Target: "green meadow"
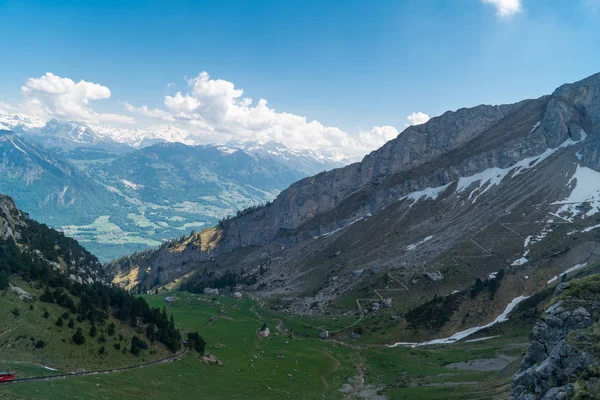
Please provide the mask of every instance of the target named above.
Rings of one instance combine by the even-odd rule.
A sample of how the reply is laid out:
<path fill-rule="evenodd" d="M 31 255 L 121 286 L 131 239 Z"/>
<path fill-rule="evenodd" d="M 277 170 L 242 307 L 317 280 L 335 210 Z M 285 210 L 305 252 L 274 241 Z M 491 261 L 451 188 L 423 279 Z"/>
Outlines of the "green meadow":
<path fill-rule="evenodd" d="M 198 330 L 207 343 L 207 351 L 222 362 L 222 366 L 203 360 L 197 353 L 190 351 L 179 360 L 111 374 L 77 377 L 51 381 L 0 386 L 0 396 L 11 399 L 122 399 L 129 398 L 184 399 L 342 399 L 346 398 L 399 399 L 432 399 L 505 398 L 509 387 L 510 378 L 517 367 L 527 339 L 527 328 L 519 329 L 517 335 L 502 336 L 493 340 L 412 349 L 404 347 L 391 348 L 349 338 L 349 332 L 339 331 L 334 338 L 322 340 L 318 335 L 322 326 L 343 328 L 350 320 L 335 321 L 285 316 L 262 308 L 260 303 L 248 298 L 238 300 L 223 295 L 216 298 L 187 293 L 177 293 L 178 300 L 166 307 L 174 315 L 179 329 L 184 333 Z M 500 370 L 488 371 L 463 370 L 448 368 L 448 364 L 494 358 L 499 356 L 511 359 L 511 364 Z M 151 306 L 163 306 L 165 297 L 176 293 L 163 294 L 145 297 Z M 258 331 L 265 322 L 271 331 L 269 338 L 259 337 Z M 24 366 L 18 373 L 31 374 L 36 371 Z M 10 353 L 15 362 L 16 353 Z M 24 359 L 36 360 L 33 356 Z"/>

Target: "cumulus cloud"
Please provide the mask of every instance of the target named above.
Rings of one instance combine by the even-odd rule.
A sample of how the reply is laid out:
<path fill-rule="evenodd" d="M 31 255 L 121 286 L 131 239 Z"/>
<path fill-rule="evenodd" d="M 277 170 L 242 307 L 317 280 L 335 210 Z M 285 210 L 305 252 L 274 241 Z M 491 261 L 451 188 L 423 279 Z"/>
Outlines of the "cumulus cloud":
<path fill-rule="evenodd" d="M 426 123 L 430 118 L 429 115 L 426 114 L 422 112 L 414 112 L 408 116 L 407 117 L 408 121 L 409 119 L 409 124 L 406 125 L 418 125 Z"/>
<path fill-rule="evenodd" d="M 20 89 L 25 98 L 24 110 L 37 116 L 47 118 L 52 117 L 96 123 L 131 123 L 136 122 L 132 117 L 116 114 L 94 112 L 90 106 L 91 101 L 107 99 L 112 95 L 109 88 L 96 83 L 81 80 L 77 83 L 70 79 L 61 77 L 48 72 L 39 78 L 29 78 Z"/>
<path fill-rule="evenodd" d="M 94 102 L 111 98 L 111 92 L 109 88 L 100 84 L 82 80 L 78 82 L 49 73 L 37 78 L 29 78 L 21 89 L 25 101 L 14 109 L 44 119 L 54 118 L 84 122 L 120 141 L 138 145 L 146 138 L 156 138 L 193 144 L 222 143 L 232 140 L 240 142 L 247 141 L 275 141 L 292 147 L 316 150 L 342 158 L 358 159 L 367 153 L 380 147 L 386 142 L 397 137 L 399 133 L 393 126 L 378 126 L 371 129 L 350 134 L 334 126 L 328 126 L 300 115 L 278 111 L 270 107 L 266 99 L 255 100 L 244 95 L 244 91 L 229 81 L 221 79 L 212 79 L 207 72 L 202 72 L 195 77 L 186 80 L 187 89 L 164 95 L 162 99 L 163 106 L 155 108 L 123 102 L 125 115 L 96 112 L 93 108 Z M 407 117 L 412 124 L 425 123 L 429 118 L 425 113 L 417 112 Z"/>
<path fill-rule="evenodd" d="M 150 109 L 146 106 L 136 107 L 125 101 L 124 106 L 125 110 L 132 113 L 137 113 L 144 116 L 158 119 L 164 121 L 171 122 L 176 121 L 169 112 L 163 110 L 157 109 Z"/>
<path fill-rule="evenodd" d="M 352 144 L 353 146 L 365 151 L 370 151 L 376 149 L 380 147 L 388 141 L 396 138 L 399 134 L 398 130 L 394 127 L 390 126 L 380 126 L 374 128 L 367 132 L 360 132 L 358 136 L 358 140 L 355 140 Z"/>
<path fill-rule="evenodd" d="M 227 141 L 232 139 L 240 141 L 249 140 L 271 140 L 295 147 L 346 153 L 359 156 L 377 148 L 387 141 L 398 136 L 398 131 L 390 126 L 375 127 L 371 131 L 363 132 L 353 136 L 336 127 L 325 126 L 317 120 L 309 121 L 306 117 L 284 112 L 278 112 L 269 106 L 265 99 L 254 100 L 244 96 L 244 91 L 238 88 L 231 82 L 221 79 L 212 79 L 207 72 L 201 72 L 198 76 L 187 80 L 188 91 L 165 96 L 163 102 L 166 109 L 150 109 L 146 106 L 137 107 L 127 103 L 125 109 L 130 112 L 157 120 L 174 122 L 177 126 L 187 129 L 190 136 L 199 142 Z"/>
<path fill-rule="evenodd" d="M 484 3 L 491 4 L 496 8 L 497 14 L 500 17 L 508 17 L 513 15 L 522 11 L 522 7 L 521 0 L 482 0 Z"/>

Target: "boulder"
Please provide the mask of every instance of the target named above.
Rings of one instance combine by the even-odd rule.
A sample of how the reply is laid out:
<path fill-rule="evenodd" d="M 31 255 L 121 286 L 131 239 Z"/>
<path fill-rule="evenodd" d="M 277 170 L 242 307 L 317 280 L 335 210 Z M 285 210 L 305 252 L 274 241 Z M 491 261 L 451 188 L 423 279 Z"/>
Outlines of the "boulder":
<path fill-rule="evenodd" d="M 270 331 L 268 327 L 263 330 L 259 331 L 259 335 L 264 338 L 266 338 L 270 335 Z"/>
<path fill-rule="evenodd" d="M 428 279 L 434 282 L 440 281 L 443 280 L 443 275 L 441 272 L 437 271 L 438 272 L 426 272 L 426 274 L 425 274 Z"/>
<path fill-rule="evenodd" d="M 14 292 L 19 298 L 20 299 L 24 301 L 29 301 L 33 300 L 32 296 L 27 292 L 19 287 L 9 284 L 10 290 Z"/>
<path fill-rule="evenodd" d="M 218 289 L 208 288 L 204 288 L 203 293 L 203 294 L 212 296 L 216 296 L 219 295 L 219 291 Z"/>
<path fill-rule="evenodd" d="M 238 292 L 234 292 L 233 295 L 233 297 L 237 299 L 241 299 L 242 297 L 242 293 Z"/>
<path fill-rule="evenodd" d="M 373 275 L 375 275 L 382 271 L 382 267 L 378 265 L 377 265 L 370 267 L 370 273 Z"/>

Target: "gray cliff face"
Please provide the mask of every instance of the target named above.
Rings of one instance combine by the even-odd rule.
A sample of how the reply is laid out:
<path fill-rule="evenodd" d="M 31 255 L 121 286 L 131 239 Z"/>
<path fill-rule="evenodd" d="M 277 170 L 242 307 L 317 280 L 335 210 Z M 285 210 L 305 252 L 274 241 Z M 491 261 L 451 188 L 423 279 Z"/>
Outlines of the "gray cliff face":
<path fill-rule="evenodd" d="M 20 233 L 14 228 L 25 225 L 21 220 L 21 213 L 16 206 L 14 202 L 10 197 L 0 194 L 0 239 L 5 240 L 11 239 L 16 240 L 20 238 Z"/>
<path fill-rule="evenodd" d="M 563 86 L 550 95 L 509 105 L 477 107 L 448 112 L 422 125 L 409 127 L 398 136 L 357 163 L 300 180 L 279 194 L 272 203 L 246 212 L 221 224 L 222 234 L 205 252 L 193 246 L 182 252 L 173 253 L 160 249 L 128 262 L 113 266 L 116 274 L 135 268 L 154 271 L 160 266 L 163 271 L 158 278 L 151 273 L 143 286 L 150 289 L 153 281 L 162 284 L 195 268 L 204 268 L 203 262 L 215 259 L 214 268 L 242 266 L 246 269 L 256 268 L 262 261 L 244 255 L 262 247 L 275 259 L 277 249 L 297 249 L 302 253 L 320 251 L 320 244 L 314 238 L 324 237 L 356 222 L 353 227 L 364 224 L 366 228 L 377 215 L 385 214 L 399 221 L 396 227 L 385 218 L 378 222 L 382 228 L 370 236 L 378 238 L 364 251 L 389 266 L 410 266 L 433 261 L 437 256 L 465 238 L 513 210 L 520 208 L 521 216 L 531 210 L 529 203 L 536 204 L 564 199 L 563 192 L 569 176 L 573 174 L 577 162 L 600 171 L 600 119 L 596 116 L 600 111 L 599 74 L 580 82 Z M 543 171 L 537 168 L 529 171 L 538 177 L 513 179 L 506 177 L 504 190 L 472 207 L 469 199 L 461 199 L 457 189 L 460 178 L 469 177 L 492 168 L 507 169 L 525 159 L 538 156 L 550 149 L 556 149 L 569 140 L 570 145 L 577 144 L 577 149 L 558 149 L 553 157 L 562 158 Z M 409 194 L 429 188 L 446 187 L 448 192 L 439 215 L 430 209 L 418 216 L 401 207 L 402 199 Z M 301 273 L 302 264 L 313 262 L 308 258 L 299 263 L 291 252 L 283 256 L 280 268 L 289 268 L 289 274 Z M 435 235 L 436 239 L 423 248 L 424 253 L 405 251 L 407 245 L 420 241 L 425 235 Z M 370 259 L 355 255 L 348 259 L 359 267 Z M 378 243 L 388 240 L 395 251 L 379 248 Z M 365 244 L 364 237 L 345 250 L 351 251 L 356 243 Z M 511 253 L 505 257 L 519 257 Z"/>
<path fill-rule="evenodd" d="M 370 212 L 374 212 L 397 200 L 402 195 L 428 187 L 442 186 L 463 176 L 468 176 L 492 167 L 505 168 L 524 158 L 538 155 L 549 148 L 556 148 L 567 139 L 580 140 L 582 129 L 590 136 L 600 135 L 600 75 L 595 75 L 580 82 L 559 87 L 553 95 L 504 106 L 481 106 L 446 113 L 422 125 L 410 127 L 378 150 L 368 155 L 359 163 L 301 180 L 282 192 L 272 204 L 249 215 L 229 221 L 220 251 L 229 251 L 242 246 L 262 245 L 273 240 L 284 231 L 306 230 L 308 235 L 335 229 Z M 599 146 L 592 146 L 584 152 L 585 164 L 593 168 L 599 165 Z M 346 209 L 332 218 L 322 218 L 325 214 L 339 207 Z M 310 226 L 315 217 L 321 217 L 318 226 Z"/>
<path fill-rule="evenodd" d="M 590 125 L 590 133 L 595 134 L 600 134 L 600 72 L 574 84 L 566 84 L 560 87 L 554 92 L 553 97 L 557 97 L 565 99 L 573 104 L 576 108 L 582 112 L 583 117 L 587 120 Z"/>

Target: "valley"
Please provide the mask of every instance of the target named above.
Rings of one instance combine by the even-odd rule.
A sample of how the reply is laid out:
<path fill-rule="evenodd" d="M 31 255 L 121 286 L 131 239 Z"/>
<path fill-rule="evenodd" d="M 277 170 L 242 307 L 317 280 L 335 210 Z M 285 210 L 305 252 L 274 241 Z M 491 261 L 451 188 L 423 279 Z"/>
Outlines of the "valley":
<path fill-rule="evenodd" d="M 132 253 L 159 246 L 163 241 L 214 225 L 221 219 L 234 214 L 239 210 L 273 200 L 279 192 L 293 182 L 307 175 L 342 164 L 316 154 L 296 151 L 277 144 L 235 144 L 231 146 L 190 146 L 179 143 L 160 143 L 139 149 L 118 142 L 82 124 L 52 120 L 42 126 L 22 124 L 17 119 L 12 132 L 5 130 L 0 135 L 0 151 L 2 155 L 0 192 L 14 197 L 19 205 L 33 217 L 54 227 L 77 239 L 104 262 Z M 15 123 L 5 115 L 4 120 Z"/>
<path fill-rule="evenodd" d="M 222 367 L 205 363 L 192 353 L 187 353 L 180 361 L 115 374 L 0 387 L 0 393 L 9 398 L 37 398 L 42 390 L 52 397 L 59 397 L 67 393 L 81 393 L 81 398 L 125 398 L 141 396 L 159 397 L 176 395 L 184 399 L 202 396 L 209 399 L 258 397 L 263 398 L 353 398 L 357 395 L 395 399 L 413 398 L 436 399 L 457 399 L 483 392 L 478 383 L 486 382 L 486 398 L 500 398 L 506 392 L 511 372 L 518 364 L 513 361 L 522 355 L 527 338 L 529 325 L 517 328 L 519 317 L 513 315 L 514 321 L 493 334 L 500 335 L 500 339 L 411 349 L 406 347 L 391 348 L 348 337 L 346 330 L 324 340 L 318 338 L 318 330 L 306 326 L 317 325 L 321 328 L 334 328 L 340 322 L 298 317 L 279 317 L 249 298 L 236 300 L 226 296 L 218 296 L 216 302 L 207 296 L 177 293 L 178 300 L 169 306 L 183 332 L 197 329 L 208 342 L 208 351 L 223 363 Z M 511 361 L 507 367 L 478 371 L 453 367 L 455 363 L 494 359 L 500 355 Z M 151 306 L 162 306 L 164 298 L 174 293 L 164 293 L 159 296 L 146 296 Z M 256 333 L 264 322 L 273 331 L 268 338 L 262 338 Z M 235 303 L 223 317 L 202 328 L 203 323 Z"/>
<path fill-rule="evenodd" d="M 0 400 L 197 400 L 589 400 L 600 399 L 600 71 L 600 0 L 258 1 L 20 1 L 0 1 L 0 280 Z"/>

